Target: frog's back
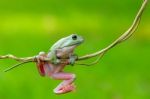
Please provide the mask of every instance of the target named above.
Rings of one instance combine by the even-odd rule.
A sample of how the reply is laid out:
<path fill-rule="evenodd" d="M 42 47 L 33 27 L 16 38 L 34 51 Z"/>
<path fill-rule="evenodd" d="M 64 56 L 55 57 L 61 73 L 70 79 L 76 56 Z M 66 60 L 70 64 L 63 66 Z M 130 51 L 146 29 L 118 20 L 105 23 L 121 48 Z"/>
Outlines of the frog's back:
<path fill-rule="evenodd" d="M 65 38 L 63 38 L 59 40 L 53 45 L 52 46 L 50 49 L 50 51 L 52 51 L 60 48 L 61 46 L 64 42 L 63 43 L 64 39 Z"/>

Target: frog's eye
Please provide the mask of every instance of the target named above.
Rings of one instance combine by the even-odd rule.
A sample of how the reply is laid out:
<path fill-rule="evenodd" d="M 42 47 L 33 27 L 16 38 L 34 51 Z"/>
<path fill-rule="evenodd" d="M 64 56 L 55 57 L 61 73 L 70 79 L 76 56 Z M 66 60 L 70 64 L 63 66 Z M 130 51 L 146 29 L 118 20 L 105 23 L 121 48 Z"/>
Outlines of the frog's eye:
<path fill-rule="evenodd" d="M 77 35 L 72 35 L 72 39 L 75 40 L 77 39 Z"/>

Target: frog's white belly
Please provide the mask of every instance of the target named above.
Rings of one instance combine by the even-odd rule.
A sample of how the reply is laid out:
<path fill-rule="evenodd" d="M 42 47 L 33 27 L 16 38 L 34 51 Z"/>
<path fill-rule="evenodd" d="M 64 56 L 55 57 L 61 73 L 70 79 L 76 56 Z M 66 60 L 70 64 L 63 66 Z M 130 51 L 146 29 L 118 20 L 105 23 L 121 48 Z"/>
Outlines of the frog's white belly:
<path fill-rule="evenodd" d="M 71 46 L 69 47 L 65 47 L 61 49 L 57 49 L 56 51 L 57 55 L 56 53 L 57 57 L 62 58 L 69 58 L 69 56 L 73 54 L 74 48 L 77 46 Z"/>

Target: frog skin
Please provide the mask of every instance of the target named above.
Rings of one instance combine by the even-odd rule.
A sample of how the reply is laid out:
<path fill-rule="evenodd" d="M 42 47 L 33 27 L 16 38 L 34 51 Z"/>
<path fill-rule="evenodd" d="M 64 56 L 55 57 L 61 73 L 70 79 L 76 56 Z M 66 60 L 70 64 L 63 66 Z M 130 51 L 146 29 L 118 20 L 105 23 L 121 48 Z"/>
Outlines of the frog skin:
<path fill-rule="evenodd" d="M 40 52 L 38 56 L 36 57 L 37 59 L 37 67 L 41 76 L 47 76 L 53 78 L 51 79 L 59 80 L 63 80 L 63 82 L 62 82 L 54 89 L 54 93 L 59 94 L 61 94 L 73 91 L 74 89 L 75 91 L 75 85 L 73 83 L 76 77 L 76 75 L 71 73 L 65 73 L 63 70 L 66 65 L 72 65 L 74 64 L 76 59 L 77 59 L 77 56 L 73 53 L 75 48 L 82 43 L 83 43 L 84 39 L 80 36 L 76 34 L 72 34 L 72 35 L 66 37 L 59 40 L 51 47 L 47 55 L 45 52 Z M 50 60 L 49 62 L 43 61 L 46 57 L 47 58 Z M 67 59 L 62 63 L 61 64 L 61 59 Z"/>
<path fill-rule="evenodd" d="M 59 62 L 58 58 L 64 58 L 62 59 L 69 58 L 70 60 L 70 64 L 74 64 L 75 59 L 73 59 L 77 57 L 74 57 L 73 52 L 75 48 L 83 42 L 83 38 L 80 36 L 76 34 L 73 34 L 71 35 L 61 39 L 54 44 L 50 49 L 49 54 L 48 52 L 48 57 L 51 61 L 52 62 L 55 64 L 58 64 Z"/>

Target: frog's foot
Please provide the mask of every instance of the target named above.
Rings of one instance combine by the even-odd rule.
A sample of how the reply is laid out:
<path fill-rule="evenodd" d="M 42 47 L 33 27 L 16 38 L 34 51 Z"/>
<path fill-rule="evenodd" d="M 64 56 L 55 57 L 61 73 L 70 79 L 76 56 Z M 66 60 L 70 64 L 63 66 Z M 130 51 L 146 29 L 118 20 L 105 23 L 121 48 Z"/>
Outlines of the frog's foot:
<path fill-rule="evenodd" d="M 75 74 L 60 72 L 61 73 L 56 73 L 50 76 L 54 79 L 59 80 L 65 80 L 59 84 L 54 90 L 54 93 L 59 94 L 67 93 L 72 91 L 76 88 L 75 87 L 73 83 L 76 77 Z"/>
<path fill-rule="evenodd" d="M 70 84 L 72 85 L 68 85 L 61 87 L 63 88 L 57 89 L 56 90 L 55 88 L 54 93 L 58 94 L 62 94 L 70 92 L 75 91 L 75 87 L 76 88 L 74 84 Z"/>
<path fill-rule="evenodd" d="M 56 65 L 60 63 L 61 61 L 58 59 L 56 59 L 51 62 Z"/>
<path fill-rule="evenodd" d="M 43 60 L 45 59 L 46 53 L 44 52 L 40 52 L 39 55 L 38 55 L 35 57 L 37 61 L 37 63 L 39 63 Z"/>
<path fill-rule="evenodd" d="M 78 57 L 77 55 L 71 55 L 69 59 L 69 64 L 73 66 L 74 65 L 76 60 Z"/>
<path fill-rule="evenodd" d="M 45 52 L 40 52 L 39 55 L 38 54 L 35 58 L 36 60 L 36 65 L 41 76 L 45 76 L 46 73 L 44 69 L 44 65 L 48 63 L 46 63 L 42 60 L 44 60 L 46 56 Z"/>

